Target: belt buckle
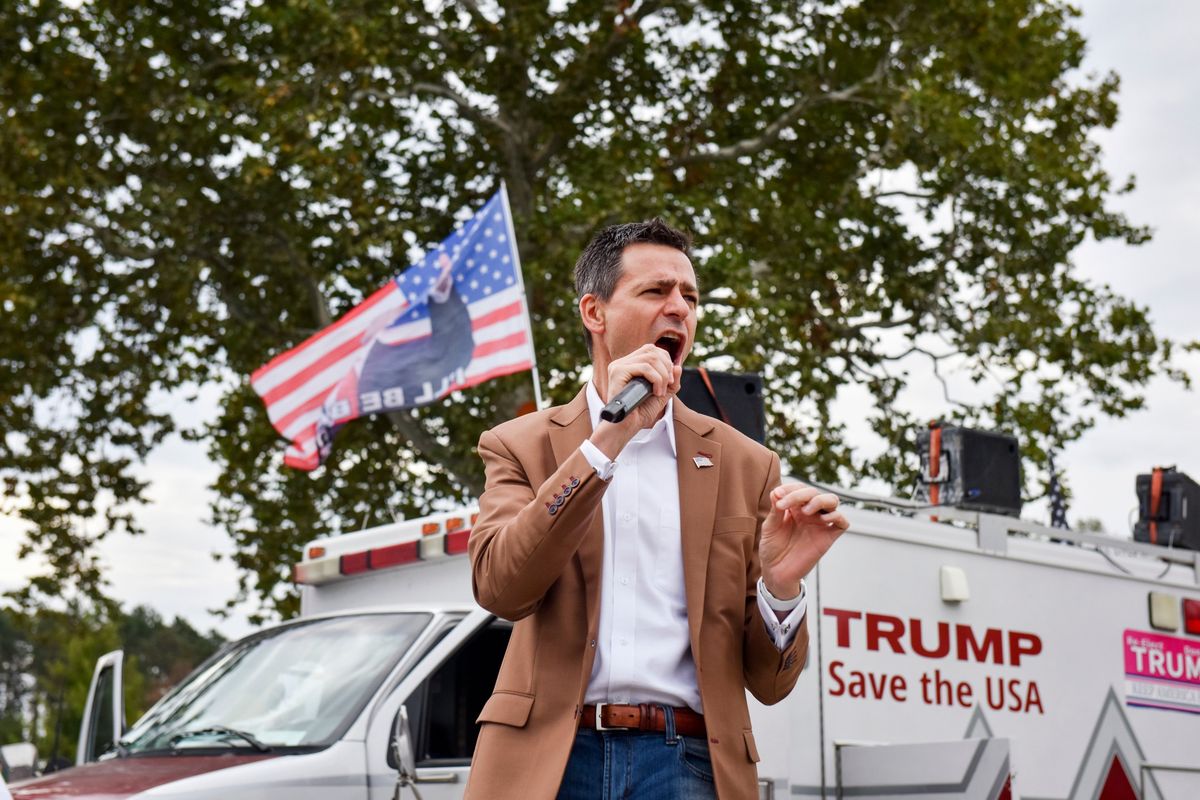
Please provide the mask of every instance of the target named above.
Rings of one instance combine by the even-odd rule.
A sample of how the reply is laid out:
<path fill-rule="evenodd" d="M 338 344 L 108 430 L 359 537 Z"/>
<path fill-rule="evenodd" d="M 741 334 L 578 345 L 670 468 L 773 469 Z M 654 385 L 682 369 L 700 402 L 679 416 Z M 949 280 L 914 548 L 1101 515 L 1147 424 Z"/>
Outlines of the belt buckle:
<path fill-rule="evenodd" d="M 602 711 L 603 707 L 610 704 L 604 703 L 597 703 L 595 706 L 595 712 L 594 729 L 597 731 L 616 730 L 617 728 L 603 725 L 602 720 Z"/>

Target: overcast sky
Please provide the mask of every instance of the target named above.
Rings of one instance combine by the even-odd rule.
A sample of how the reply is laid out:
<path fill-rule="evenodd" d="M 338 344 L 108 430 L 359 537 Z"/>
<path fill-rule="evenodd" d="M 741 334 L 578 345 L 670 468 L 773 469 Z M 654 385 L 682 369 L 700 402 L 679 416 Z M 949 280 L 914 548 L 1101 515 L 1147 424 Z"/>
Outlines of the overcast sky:
<path fill-rule="evenodd" d="M 1200 28 L 1200 4 L 1184 0 L 1136 5 L 1110 0 L 1083 1 L 1081 27 L 1090 44 L 1085 70 L 1098 74 L 1114 70 L 1121 76 L 1120 120 L 1113 130 L 1099 134 L 1107 168 L 1119 185 L 1130 173 L 1137 176 L 1137 190 L 1115 204 L 1134 222 L 1154 228 L 1154 240 L 1141 247 L 1088 243 L 1074 254 L 1079 272 L 1149 307 L 1158 333 L 1181 340 L 1200 339 L 1200 272 L 1193 264 L 1200 247 L 1200 163 L 1195 134 L 1200 128 L 1200 81 L 1195 80 L 1194 35 Z M 143 473 L 151 478 L 150 504 L 137 515 L 148 534 L 140 537 L 115 537 L 102 546 L 113 595 L 127 604 L 148 604 L 169 619 L 179 614 L 201 629 L 216 628 L 229 637 L 250 631 L 243 612 L 222 621 L 208 612 L 236 594 L 236 572 L 229 563 L 213 557 L 231 551 L 223 533 L 207 525 L 207 487 L 217 476 L 201 448 L 172 438 L 152 456 Z M 1135 475 L 1155 465 L 1176 465 L 1200 479 L 1200 423 L 1196 395 L 1162 379 L 1150 385 L 1148 409 L 1124 420 L 1103 422 L 1059 458 L 1075 494 L 1068 518 L 1097 517 L 1111 533 L 1127 532 L 1130 510 L 1137 505 L 1133 490 Z M 0 592 L 19 586 L 39 565 L 16 560 L 20 529 L 14 520 L 0 518 Z M 179 403 L 176 412 L 186 420 L 215 406 L 215 392 L 209 392 L 194 406 Z M 1179 362 L 1200 381 L 1200 355 Z M 1027 508 L 1027 517 L 1045 519 L 1044 507 Z"/>
<path fill-rule="evenodd" d="M 1083 3 L 1082 29 L 1091 46 L 1086 68 L 1096 71 L 1116 70 L 1122 80 L 1119 100 L 1121 115 L 1116 127 L 1097 136 L 1104 150 L 1106 167 L 1119 181 L 1133 173 L 1138 188 L 1115 203 L 1136 223 L 1152 226 L 1153 240 L 1141 247 L 1088 243 L 1074 257 L 1082 273 L 1147 306 L 1159 333 L 1182 341 L 1200 340 L 1200 272 L 1195 265 L 1200 246 L 1200 162 L 1195 131 L 1200 130 L 1200 83 L 1196 79 L 1194 32 L 1200 27 L 1200 4 L 1184 1 L 1135 4 L 1108 1 Z M 1130 510 L 1135 507 L 1134 476 L 1156 465 L 1175 465 L 1200 480 L 1200 396 L 1162 379 L 1150 384 L 1147 409 L 1123 420 L 1104 422 L 1067 450 L 1062 460 L 1075 492 L 1071 517 L 1098 516 L 1110 532 L 1128 531 Z M 1195 381 L 1200 379 L 1200 353 L 1179 361 Z"/>

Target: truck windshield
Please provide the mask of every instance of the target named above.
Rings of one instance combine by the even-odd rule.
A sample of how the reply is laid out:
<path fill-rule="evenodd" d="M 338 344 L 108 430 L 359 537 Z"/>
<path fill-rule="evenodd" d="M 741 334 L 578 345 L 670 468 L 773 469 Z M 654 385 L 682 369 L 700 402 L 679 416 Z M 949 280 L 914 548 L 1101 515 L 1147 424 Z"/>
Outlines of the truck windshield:
<path fill-rule="evenodd" d="M 117 748 L 121 754 L 201 748 L 302 748 L 327 746 L 339 738 L 431 619 L 430 613 L 391 613 L 312 620 L 255 634 L 218 653 L 146 714 L 123 738 Z"/>

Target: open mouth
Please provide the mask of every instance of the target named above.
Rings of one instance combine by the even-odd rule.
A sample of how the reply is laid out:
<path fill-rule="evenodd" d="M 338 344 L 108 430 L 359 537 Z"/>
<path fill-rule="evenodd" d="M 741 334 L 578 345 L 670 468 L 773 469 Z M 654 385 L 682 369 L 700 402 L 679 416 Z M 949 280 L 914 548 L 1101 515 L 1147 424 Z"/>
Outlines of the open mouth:
<path fill-rule="evenodd" d="M 682 355 L 683 339 L 674 333 L 666 333 L 658 338 L 653 344 L 667 352 L 673 364 L 678 365 Z"/>

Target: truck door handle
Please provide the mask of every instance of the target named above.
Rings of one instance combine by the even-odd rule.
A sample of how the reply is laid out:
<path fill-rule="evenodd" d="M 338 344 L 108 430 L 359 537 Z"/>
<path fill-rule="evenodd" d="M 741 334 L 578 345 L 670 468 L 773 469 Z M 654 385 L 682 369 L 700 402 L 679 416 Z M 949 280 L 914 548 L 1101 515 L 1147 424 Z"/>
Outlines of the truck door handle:
<path fill-rule="evenodd" d="M 458 780 L 458 774 L 454 772 L 439 772 L 423 773 L 419 771 L 416 777 L 416 782 L 423 783 L 456 783 Z"/>

